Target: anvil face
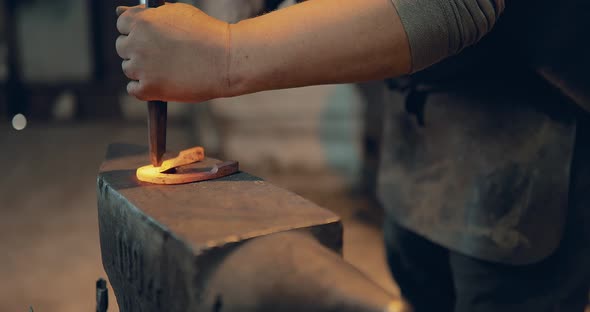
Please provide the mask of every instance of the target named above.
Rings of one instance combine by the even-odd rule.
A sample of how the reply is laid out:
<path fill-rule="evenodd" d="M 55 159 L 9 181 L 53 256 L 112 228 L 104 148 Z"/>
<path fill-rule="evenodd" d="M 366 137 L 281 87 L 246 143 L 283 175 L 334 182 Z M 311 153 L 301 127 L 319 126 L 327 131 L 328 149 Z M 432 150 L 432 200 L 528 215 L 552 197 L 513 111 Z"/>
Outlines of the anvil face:
<path fill-rule="evenodd" d="M 181 185 L 154 185 L 138 181 L 135 175 L 135 169 L 149 162 L 147 148 L 131 145 L 110 145 L 105 162 L 100 169 L 97 184 L 100 236 L 103 264 L 115 291 L 122 311 L 185 311 L 200 305 L 202 290 L 209 274 L 223 256 L 244 242 L 282 232 L 297 231 L 307 231 L 323 245 L 339 253 L 342 245 L 342 228 L 339 218 L 333 213 L 314 204 L 295 194 L 272 185 L 258 178 L 245 173 L 240 173 L 217 180 Z"/>

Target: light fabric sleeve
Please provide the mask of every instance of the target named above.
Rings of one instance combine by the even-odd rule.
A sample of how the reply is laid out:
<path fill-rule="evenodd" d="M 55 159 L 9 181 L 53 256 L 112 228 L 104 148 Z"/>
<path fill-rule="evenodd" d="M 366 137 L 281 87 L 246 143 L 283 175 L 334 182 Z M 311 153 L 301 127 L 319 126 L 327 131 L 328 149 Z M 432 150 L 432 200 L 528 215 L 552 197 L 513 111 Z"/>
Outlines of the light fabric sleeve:
<path fill-rule="evenodd" d="M 457 54 L 464 48 L 476 43 L 491 30 L 504 8 L 504 0 L 392 0 L 407 34 L 410 46 L 412 58 L 412 73 L 421 70 L 449 56 Z"/>

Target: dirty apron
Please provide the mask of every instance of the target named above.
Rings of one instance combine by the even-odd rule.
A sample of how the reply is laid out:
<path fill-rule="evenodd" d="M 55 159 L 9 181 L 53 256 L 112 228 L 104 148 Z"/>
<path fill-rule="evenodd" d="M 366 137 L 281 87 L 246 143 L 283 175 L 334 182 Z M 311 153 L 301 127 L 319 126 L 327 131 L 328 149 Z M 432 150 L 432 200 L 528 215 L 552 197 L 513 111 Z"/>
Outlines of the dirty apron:
<path fill-rule="evenodd" d="M 389 93 L 385 117 L 378 194 L 388 216 L 398 224 L 438 244 L 457 252 L 480 259 L 509 264 L 527 264 L 539 261 L 552 253 L 558 246 L 562 237 L 567 212 L 570 171 L 576 132 L 576 110 L 566 98 L 532 74 L 515 72 L 509 77 L 488 79 L 477 77 L 470 79 L 454 79 L 438 85 L 416 84 L 408 88 L 397 88 Z"/>

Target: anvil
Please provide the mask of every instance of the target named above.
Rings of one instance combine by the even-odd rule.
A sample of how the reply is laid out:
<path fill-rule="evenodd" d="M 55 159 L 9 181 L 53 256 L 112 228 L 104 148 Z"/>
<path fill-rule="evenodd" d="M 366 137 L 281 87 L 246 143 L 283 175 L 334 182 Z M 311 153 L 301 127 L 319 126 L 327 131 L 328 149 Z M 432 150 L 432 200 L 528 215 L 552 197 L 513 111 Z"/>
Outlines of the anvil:
<path fill-rule="evenodd" d="M 119 144 L 110 146 L 97 179 L 98 209 L 102 260 L 121 310 L 125 312 L 186 311 L 368 311 L 408 311 L 402 300 L 385 291 L 342 258 L 342 225 L 338 216 L 297 195 L 244 172 L 216 180 L 189 184 L 166 186 L 142 183 L 135 178 L 135 168 L 145 163 L 149 156 L 146 147 Z"/>

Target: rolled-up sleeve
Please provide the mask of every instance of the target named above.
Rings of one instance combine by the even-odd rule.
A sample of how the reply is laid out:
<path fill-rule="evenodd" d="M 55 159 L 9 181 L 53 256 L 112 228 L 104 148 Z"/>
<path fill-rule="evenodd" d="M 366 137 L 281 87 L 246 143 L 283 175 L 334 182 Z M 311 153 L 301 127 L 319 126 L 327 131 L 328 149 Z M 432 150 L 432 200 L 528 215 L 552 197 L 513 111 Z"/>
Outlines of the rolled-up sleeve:
<path fill-rule="evenodd" d="M 408 37 L 412 58 L 412 72 L 419 71 L 449 56 L 455 55 L 465 48 L 477 42 L 491 30 L 504 8 L 504 0 L 391 0 L 399 15 Z"/>

